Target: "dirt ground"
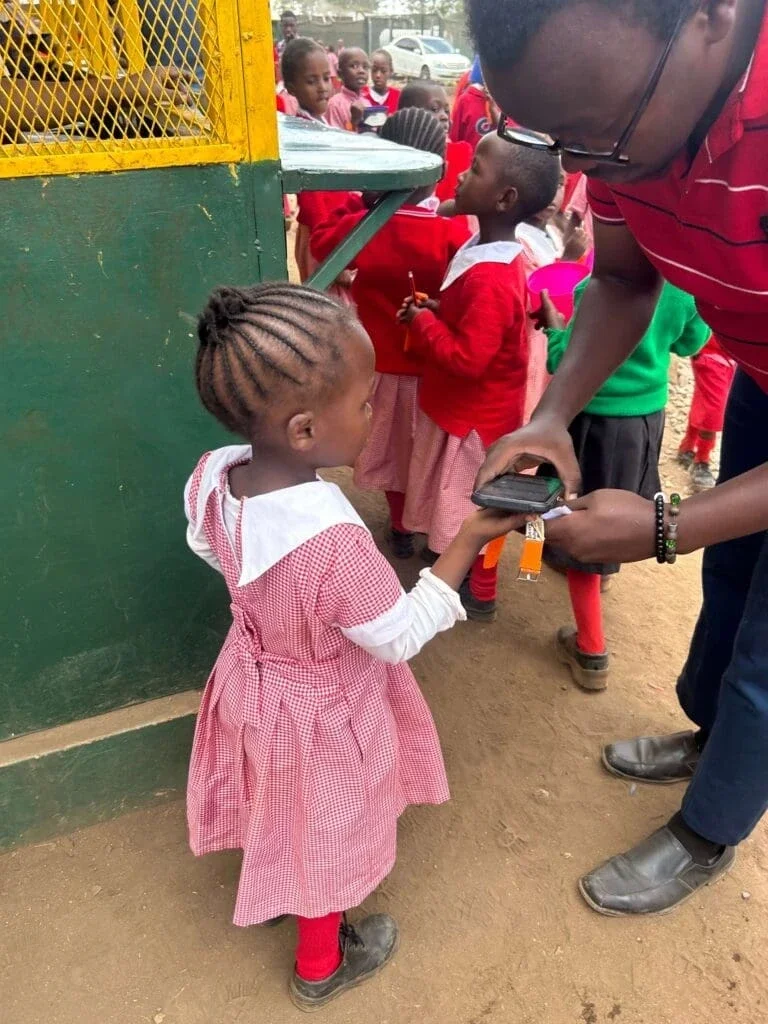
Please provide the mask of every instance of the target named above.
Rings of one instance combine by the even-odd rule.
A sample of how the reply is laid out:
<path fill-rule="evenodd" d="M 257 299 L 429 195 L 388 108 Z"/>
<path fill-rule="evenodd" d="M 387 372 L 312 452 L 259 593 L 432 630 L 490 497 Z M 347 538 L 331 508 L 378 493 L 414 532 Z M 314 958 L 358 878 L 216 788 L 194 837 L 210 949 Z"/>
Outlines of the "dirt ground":
<path fill-rule="evenodd" d="M 403 932 L 400 954 L 385 974 L 322 1012 L 328 1024 L 667 1024 L 765 1021 L 768 1008 L 765 949 L 768 942 L 768 846 L 763 826 L 743 848 L 733 873 L 670 916 L 651 920 L 603 919 L 584 906 L 576 890 L 576 877 L 661 824 L 679 803 L 679 787 L 639 788 L 606 775 L 597 761 L 601 742 L 641 732 L 666 732 L 685 725 L 674 698 L 673 679 L 682 662 L 699 603 L 698 557 L 685 558 L 674 569 L 647 564 L 626 567 L 605 600 L 614 672 L 607 693 L 589 696 L 577 690 L 552 655 L 552 632 L 569 617 L 564 581 L 548 573 L 537 586 L 513 582 L 513 552 L 504 561 L 501 616 L 494 625 L 464 624 L 433 642 L 414 664 L 443 740 L 453 799 L 442 808 L 412 808 L 402 821 L 398 866 L 366 904 L 365 911 L 385 910 L 396 916 Z M 229 923 L 239 859 L 233 854 L 194 860 L 186 848 L 183 805 L 178 801 L 0 857 L 0 1019 L 7 1024 L 290 1024 L 300 1018 L 285 996 L 292 956 L 293 928 L 237 930 Z M 687 365 L 678 364 L 667 444 L 670 452 L 682 429 L 691 380 Z M 385 512 L 377 498 L 353 496 L 379 537 Z M 666 457 L 665 475 L 678 485 L 684 480 Z M 415 579 L 417 562 L 405 565 L 404 583 Z"/>

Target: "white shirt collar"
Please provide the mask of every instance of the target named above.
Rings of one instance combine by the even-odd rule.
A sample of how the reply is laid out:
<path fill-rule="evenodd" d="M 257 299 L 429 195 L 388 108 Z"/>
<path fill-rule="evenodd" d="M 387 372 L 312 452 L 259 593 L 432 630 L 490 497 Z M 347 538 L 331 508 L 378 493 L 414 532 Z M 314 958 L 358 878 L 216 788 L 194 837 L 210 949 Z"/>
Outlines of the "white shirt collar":
<path fill-rule="evenodd" d="M 338 486 L 319 479 L 315 481 L 244 499 L 241 503 L 241 537 L 242 561 L 239 585 L 244 586 L 257 579 L 298 547 L 335 525 L 347 523 L 367 528 Z M 252 448 L 248 445 L 222 447 L 212 453 L 206 465 L 198 494 L 194 535 L 202 532 L 206 505 L 211 492 L 216 491 L 220 502 L 224 500 L 227 485 L 221 476 L 229 467 L 250 458 Z"/>
<path fill-rule="evenodd" d="M 498 242 L 479 244 L 479 232 L 466 242 L 458 251 L 449 265 L 441 287 L 441 291 L 445 290 L 467 271 L 476 265 L 487 262 L 494 263 L 510 264 L 522 252 L 522 246 L 516 242 Z"/>

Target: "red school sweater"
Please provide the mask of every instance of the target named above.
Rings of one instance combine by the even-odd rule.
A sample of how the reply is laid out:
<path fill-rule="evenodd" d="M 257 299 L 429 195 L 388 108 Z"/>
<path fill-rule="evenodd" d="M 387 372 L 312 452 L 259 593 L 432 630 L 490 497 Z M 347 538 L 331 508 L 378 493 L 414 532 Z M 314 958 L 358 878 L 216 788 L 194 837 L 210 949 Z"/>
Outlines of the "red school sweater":
<path fill-rule="evenodd" d="M 386 106 L 389 117 L 398 110 L 398 105 L 401 93 L 401 90 L 390 86 L 383 101 L 375 97 L 371 91 L 371 86 L 365 86 L 360 93 L 362 99 L 370 106 Z"/>
<path fill-rule="evenodd" d="M 357 271 L 351 290 L 359 318 L 372 341 L 376 352 L 376 370 L 381 373 L 415 375 L 421 374 L 421 361 L 410 351 L 405 351 L 407 329 L 396 321 L 397 312 L 411 291 L 408 272 L 413 271 L 416 289 L 436 298 L 447 267 L 469 235 L 464 218 L 453 220 L 440 217 L 426 207 L 405 205 L 389 220 L 348 266 Z M 363 217 L 367 211 L 358 211 L 339 217 L 335 215 L 314 231 L 311 238 L 311 252 L 316 259 L 323 260 Z"/>
<path fill-rule="evenodd" d="M 411 345 L 423 359 L 420 407 L 442 430 L 461 439 L 475 429 L 486 446 L 522 425 L 526 392 L 529 349 L 527 315 L 527 288 L 521 248 L 517 243 L 474 244 L 474 239 L 458 253 L 448 270 L 439 299 L 440 307 L 437 314 L 427 310 L 420 313 L 411 324 Z"/>
<path fill-rule="evenodd" d="M 474 152 L 470 144 L 464 141 L 455 142 L 449 140 L 446 145 L 445 170 L 443 177 L 436 187 L 435 194 L 441 202 L 455 198 L 459 175 L 468 170 L 472 163 Z"/>
<path fill-rule="evenodd" d="M 494 130 L 493 109 L 490 99 L 481 85 L 471 85 L 457 100 L 453 113 L 450 131 L 450 138 L 452 142 L 464 141 L 470 144 L 473 153 L 478 143 L 485 135 Z"/>

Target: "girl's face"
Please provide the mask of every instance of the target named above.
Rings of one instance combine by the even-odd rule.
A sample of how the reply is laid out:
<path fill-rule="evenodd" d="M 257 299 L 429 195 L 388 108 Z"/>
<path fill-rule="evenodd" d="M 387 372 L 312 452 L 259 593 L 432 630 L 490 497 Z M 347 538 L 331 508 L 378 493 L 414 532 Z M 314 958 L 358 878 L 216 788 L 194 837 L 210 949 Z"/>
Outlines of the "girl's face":
<path fill-rule="evenodd" d="M 392 74 L 392 67 L 388 55 L 382 54 L 375 54 L 372 61 L 371 68 L 371 80 L 374 88 L 378 93 L 383 93 L 387 90 L 389 79 Z"/>
<path fill-rule="evenodd" d="M 345 49 L 340 60 L 339 73 L 345 87 L 351 91 L 359 93 L 368 82 L 370 63 L 366 53 L 359 48 Z"/>
<path fill-rule="evenodd" d="M 301 108 L 315 117 L 321 117 L 325 114 L 332 91 L 330 68 L 326 54 L 320 49 L 310 52 L 306 57 L 294 81 L 285 84 L 287 89 L 297 100 Z"/>
<path fill-rule="evenodd" d="M 424 107 L 437 118 L 447 135 L 450 128 L 450 106 L 446 91 L 442 86 L 435 86 L 430 92 Z"/>

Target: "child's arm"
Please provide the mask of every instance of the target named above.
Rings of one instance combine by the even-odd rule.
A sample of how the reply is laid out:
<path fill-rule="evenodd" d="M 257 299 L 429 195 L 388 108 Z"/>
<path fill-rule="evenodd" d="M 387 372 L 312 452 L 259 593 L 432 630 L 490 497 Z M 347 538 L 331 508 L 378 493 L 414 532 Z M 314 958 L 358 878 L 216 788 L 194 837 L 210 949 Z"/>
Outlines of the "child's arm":
<path fill-rule="evenodd" d="M 365 215 L 365 210 L 340 215 L 342 208 L 330 215 L 327 219 L 312 230 L 310 241 L 310 249 L 315 259 L 322 262 L 351 231 Z M 348 264 L 349 269 L 355 268 L 355 259 Z"/>
<path fill-rule="evenodd" d="M 457 537 L 431 570 L 424 569 L 417 584 L 408 594 L 404 593 L 392 568 L 375 546 L 369 534 L 361 530 L 356 545 L 346 545 L 339 555 L 339 563 L 319 595 L 318 614 L 327 624 L 337 626 L 348 639 L 378 659 L 393 664 L 405 662 L 415 656 L 437 633 L 447 630 L 466 616 L 457 592 L 458 588 L 483 547 L 492 539 L 522 525 L 525 516 L 507 516 L 486 510 L 473 514 L 466 520 Z"/>
<path fill-rule="evenodd" d="M 449 326 L 430 310 L 412 306 L 403 311 L 402 321 L 409 324 L 411 344 L 414 353 L 424 355 L 455 375 L 476 380 L 481 378 L 501 348 L 510 319 L 510 311 L 515 299 L 488 278 L 473 274 L 469 270 L 462 296 L 463 312 L 458 322 Z"/>

